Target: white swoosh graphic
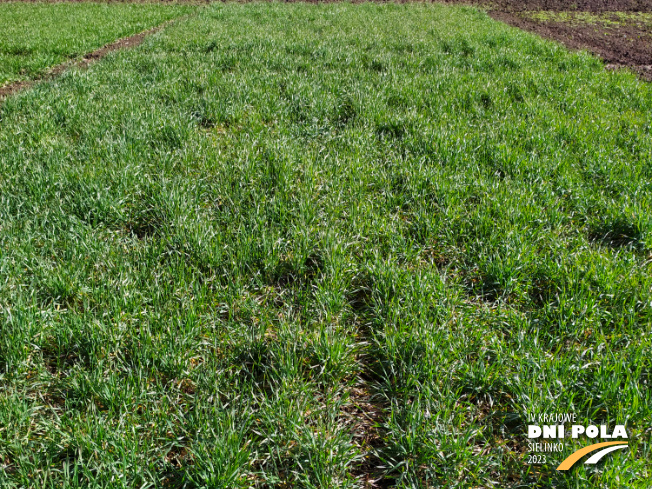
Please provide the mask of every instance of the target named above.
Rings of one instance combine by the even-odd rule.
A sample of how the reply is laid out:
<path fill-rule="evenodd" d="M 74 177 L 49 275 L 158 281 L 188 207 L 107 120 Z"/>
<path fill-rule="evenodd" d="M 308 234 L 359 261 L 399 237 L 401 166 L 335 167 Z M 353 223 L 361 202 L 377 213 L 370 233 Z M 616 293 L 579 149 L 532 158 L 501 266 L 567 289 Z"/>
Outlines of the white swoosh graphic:
<path fill-rule="evenodd" d="M 587 460 L 584 464 L 596 464 L 600 460 L 606 455 L 611 452 L 620 449 L 627 448 L 629 445 L 619 445 L 615 446 L 608 447 L 596 453 Z"/>

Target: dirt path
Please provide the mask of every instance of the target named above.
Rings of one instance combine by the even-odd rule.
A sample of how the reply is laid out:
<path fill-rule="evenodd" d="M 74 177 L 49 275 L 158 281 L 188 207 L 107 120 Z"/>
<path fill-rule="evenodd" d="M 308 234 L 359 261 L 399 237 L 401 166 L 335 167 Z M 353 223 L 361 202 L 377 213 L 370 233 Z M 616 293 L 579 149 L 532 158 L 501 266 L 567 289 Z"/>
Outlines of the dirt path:
<path fill-rule="evenodd" d="M 119 39 L 85 55 L 80 59 L 65 62 L 50 68 L 45 72 L 33 79 L 14 82 L 0 87 L 0 100 L 20 91 L 29 88 L 38 82 L 51 79 L 59 75 L 68 69 L 74 67 L 79 67 L 84 68 L 114 51 L 127 48 L 132 48 L 141 44 L 146 37 L 160 30 L 175 21 L 171 20 L 160 25 L 130 36 Z"/>

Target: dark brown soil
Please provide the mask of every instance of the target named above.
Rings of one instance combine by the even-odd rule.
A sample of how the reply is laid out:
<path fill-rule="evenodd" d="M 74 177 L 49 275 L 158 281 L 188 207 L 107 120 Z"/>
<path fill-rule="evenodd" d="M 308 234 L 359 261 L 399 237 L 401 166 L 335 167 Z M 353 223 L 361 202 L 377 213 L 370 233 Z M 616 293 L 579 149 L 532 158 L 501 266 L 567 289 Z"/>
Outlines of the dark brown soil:
<path fill-rule="evenodd" d="M 126 48 L 131 48 L 140 45 L 147 36 L 159 30 L 170 22 L 158 26 L 147 30 L 134 35 L 119 39 L 83 56 L 81 59 L 62 63 L 53 67 L 35 79 L 19 81 L 0 87 L 0 100 L 19 91 L 30 87 L 36 82 L 53 78 L 59 75 L 71 67 L 79 67 L 83 68 L 102 58 L 111 52 Z"/>
<path fill-rule="evenodd" d="M 634 12 L 652 12 L 652 0 L 485 0 L 470 0 L 474 3 L 481 3 L 494 10 L 505 12 L 542 11 L 542 10 L 559 11 L 609 12 L 619 11 Z"/>
<path fill-rule="evenodd" d="M 616 12 L 634 13 L 639 12 L 652 13 L 652 0 L 438 0 L 444 3 L 457 3 L 477 5 L 487 10 L 493 18 L 511 25 L 560 42 L 572 49 L 586 50 L 600 56 L 605 60 L 607 69 L 629 68 L 638 73 L 645 79 L 652 81 L 652 25 L 640 22 L 633 17 L 617 19 L 619 23 L 588 22 L 573 15 L 582 12 L 588 12 L 602 19 L 613 20 Z M 535 20 L 528 13 L 542 11 L 569 12 L 569 21 Z"/>
<path fill-rule="evenodd" d="M 637 72 L 645 79 L 652 80 L 652 27 L 629 21 L 620 25 L 610 25 L 575 22 L 535 21 L 517 13 L 493 10 L 489 13 L 496 19 L 517 27 L 536 33 L 544 37 L 560 41 L 572 49 L 580 49 L 589 51 L 602 57 L 607 64 L 607 69 L 614 69 L 622 67 L 628 67 Z"/>

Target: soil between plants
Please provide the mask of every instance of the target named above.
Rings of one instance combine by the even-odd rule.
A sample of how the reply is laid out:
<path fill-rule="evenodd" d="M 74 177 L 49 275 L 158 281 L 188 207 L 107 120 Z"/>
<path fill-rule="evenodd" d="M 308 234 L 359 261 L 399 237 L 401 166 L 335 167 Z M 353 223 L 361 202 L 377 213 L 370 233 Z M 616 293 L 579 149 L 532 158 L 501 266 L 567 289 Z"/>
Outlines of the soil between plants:
<path fill-rule="evenodd" d="M 26 89 L 40 81 L 51 79 L 59 75 L 71 67 L 78 67 L 83 68 L 115 51 L 126 48 L 132 48 L 141 44 L 147 36 L 159 30 L 171 22 L 167 22 L 163 24 L 130 36 L 119 39 L 85 55 L 80 59 L 65 62 L 51 68 L 44 73 L 34 79 L 17 81 L 0 87 L 0 100 L 20 91 Z"/>

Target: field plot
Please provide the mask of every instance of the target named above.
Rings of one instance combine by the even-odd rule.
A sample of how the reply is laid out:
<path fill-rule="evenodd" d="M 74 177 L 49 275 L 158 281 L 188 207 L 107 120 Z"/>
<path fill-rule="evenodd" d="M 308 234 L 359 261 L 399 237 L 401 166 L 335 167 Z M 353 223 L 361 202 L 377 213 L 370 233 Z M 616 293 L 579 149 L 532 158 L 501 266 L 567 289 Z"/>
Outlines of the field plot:
<path fill-rule="evenodd" d="M 469 0 L 461 3 L 474 3 L 490 10 L 492 16 L 513 25 L 562 42 L 573 49 L 585 49 L 602 57 L 611 69 L 626 67 L 630 68 L 646 79 L 652 80 L 652 2 L 645 0 L 584 0 L 573 2 L 562 0 Z"/>
<path fill-rule="evenodd" d="M 194 7 L 175 5 L 135 4 L 67 3 L 48 4 L 11 2 L 0 4 L 0 87 L 10 82 L 32 78 L 47 69 L 68 59 L 78 57 L 119 38 L 134 34 L 191 11 Z"/>
<path fill-rule="evenodd" d="M 0 110 L 0 481 L 2 487 L 348 488 L 507 487 L 650 487 L 652 274 L 652 88 L 631 74 L 605 71 L 602 61 L 497 22 L 476 8 L 417 4 L 214 4 L 148 38 L 145 43 L 5 101 Z M 556 465 L 579 446 L 570 441 L 542 465 L 527 464 L 527 417 L 542 413 L 576 413 L 580 422 L 627 423 L 629 447 L 596 466 L 581 465 L 569 473 L 555 472 Z"/>

